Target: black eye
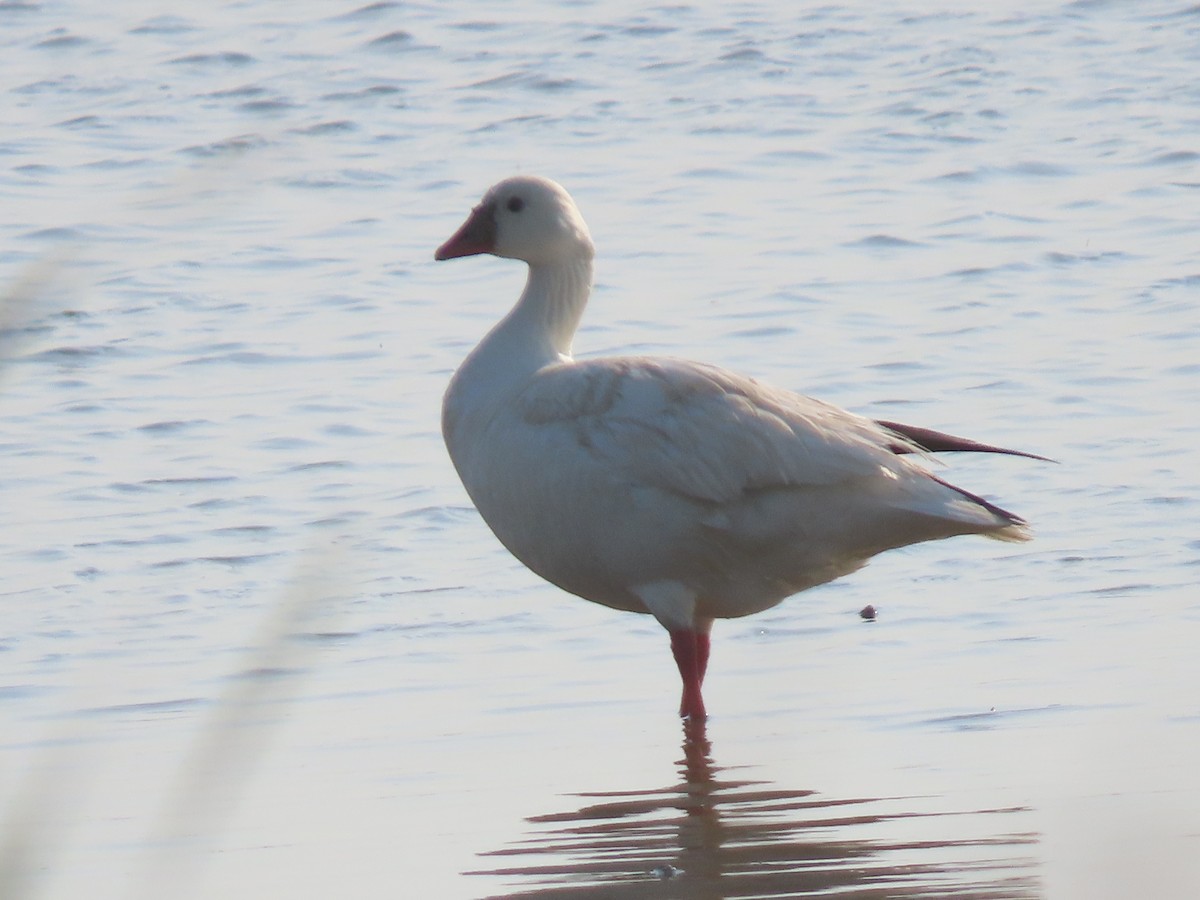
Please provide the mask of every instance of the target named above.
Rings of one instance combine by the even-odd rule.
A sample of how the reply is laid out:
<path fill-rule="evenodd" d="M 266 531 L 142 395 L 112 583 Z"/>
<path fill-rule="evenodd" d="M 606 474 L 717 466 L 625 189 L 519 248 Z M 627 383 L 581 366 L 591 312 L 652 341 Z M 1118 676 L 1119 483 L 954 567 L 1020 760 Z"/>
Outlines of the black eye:
<path fill-rule="evenodd" d="M 519 212 L 524 208 L 525 202 L 521 197 L 515 196 L 508 199 L 506 206 L 508 210 L 515 213 Z"/>

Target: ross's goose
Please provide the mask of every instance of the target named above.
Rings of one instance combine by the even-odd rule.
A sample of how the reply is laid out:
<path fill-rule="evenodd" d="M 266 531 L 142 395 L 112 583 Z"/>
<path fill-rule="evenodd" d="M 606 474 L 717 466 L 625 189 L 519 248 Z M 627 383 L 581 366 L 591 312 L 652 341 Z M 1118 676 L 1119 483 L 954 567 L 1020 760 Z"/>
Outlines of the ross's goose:
<path fill-rule="evenodd" d="M 770 608 L 790 595 L 849 573 L 883 550 L 967 533 L 1020 542 L 1031 536 L 1022 518 L 934 476 L 909 456 L 945 449 L 1025 454 L 897 423 L 877 422 L 711 365 L 674 359 L 630 356 L 575 361 L 571 343 L 590 294 L 594 250 L 588 229 L 567 191 L 549 179 L 519 175 L 494 185 L 457 232 L 436 251 L 437 260 L 487 253 L 528 263 L 528 281 L 514 308 L 488 333 L 455 373 L 444 397 L 442 428 L 448 451 L 472 501 L 501 542 L 531 570 L 574 595 L 617 609 L 652 614 L 667 629 L 683 683 L 680 715 L 699 720 L 706 715 L 701 692 L 713 619 L 740 617 Z"/>

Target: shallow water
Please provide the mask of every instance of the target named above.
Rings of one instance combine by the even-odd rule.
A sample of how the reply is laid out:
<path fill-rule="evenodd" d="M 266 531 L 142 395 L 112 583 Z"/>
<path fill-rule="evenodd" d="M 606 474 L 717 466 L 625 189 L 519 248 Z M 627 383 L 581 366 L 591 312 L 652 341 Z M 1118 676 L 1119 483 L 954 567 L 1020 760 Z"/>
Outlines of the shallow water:
<path fill-rule="evenodd" d="M 1200 885 L 1198 491 L 1200 13 L 1185 4 L 1041 3 L 1034 12 L 745 3 L 723 8 L 621 4 L 226 4 L 164 14 L 138 3 L 38 5 L 1 2 L 0 282 L 5 288 L 0 449 L 0 896 L 717 897 L 766 896 L 1192 897 Z M 471 508 L 441 448 L 437 409 L 448 374 L 520 289 L 520 268 L 498 259 L 434 265 L 431 254 L 490 183 L 517 170 L 553 175 L 574 193 L 599 245 L 597 288 L 576 352 L 658 352 L 705 359 L 866 412 L 1047 454 L 1059 465 L 1004 458 L 952 459 L 945 475 L 1028 517 L 1038 539 L 1020 547 L 964 539 L 891 553 L 856 575 L 715 630 L 706 733 L 686 735 L 673 715 L 678 677 L 656 623 L 588 605 L 537 581 L 499 547 Z"/>

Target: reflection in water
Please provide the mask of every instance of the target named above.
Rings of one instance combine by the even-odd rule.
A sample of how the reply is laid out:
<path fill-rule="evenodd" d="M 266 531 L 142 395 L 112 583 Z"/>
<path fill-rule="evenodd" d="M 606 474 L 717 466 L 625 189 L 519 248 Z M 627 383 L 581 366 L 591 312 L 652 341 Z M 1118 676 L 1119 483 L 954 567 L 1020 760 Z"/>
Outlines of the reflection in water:
<path fill-rule="evenodd" d="M 700 898 L 797 897 L 830 894 L 855 898 L 872 897 L 1036 898 L 1040 895 L 1028 852 L 1037 835 L 1010 831 L 983 837 L 971 835 L 985 826 L 990 831 L 1019 822 L 1022 809 L 997 809 L 950 812 L 912 809 L 927 798 L 825 799 L 811 791 L 776 788 L 765 782 L 722 779 L 702 724 L 686 724 L 679 783 L 662 789 L 591 795 L 596 800 L 574 812 L 532 817 L 536 830 L 520 845 L 484 854 L 505 864 L 470 874 L 506 877 L 517 885 L 504 898 Z"/>

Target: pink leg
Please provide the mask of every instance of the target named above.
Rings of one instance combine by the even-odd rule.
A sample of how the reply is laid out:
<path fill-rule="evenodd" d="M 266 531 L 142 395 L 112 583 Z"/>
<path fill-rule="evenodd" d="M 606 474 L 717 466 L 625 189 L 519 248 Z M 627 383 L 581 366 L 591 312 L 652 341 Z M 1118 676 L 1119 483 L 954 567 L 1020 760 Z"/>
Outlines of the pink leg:
<path fill-rule="evenodd" d="M 708 662 L 710 647 L 709 632 L 711 621 L 699 623 L 697 629 L 682 629 L 670 631 L 672 649 L 683 684 L 680 712 L 681 716 L 696 721 L 704 721 L 706 714 L 701 688 Z"/>
<path fill-rule="evenodd" d="M 700 683 L 702 684 L 706 673 L 710 651 L 710 636 L 706 629 L 705 631 L 696 631 L 695 636 L 698 675 Z"/>

